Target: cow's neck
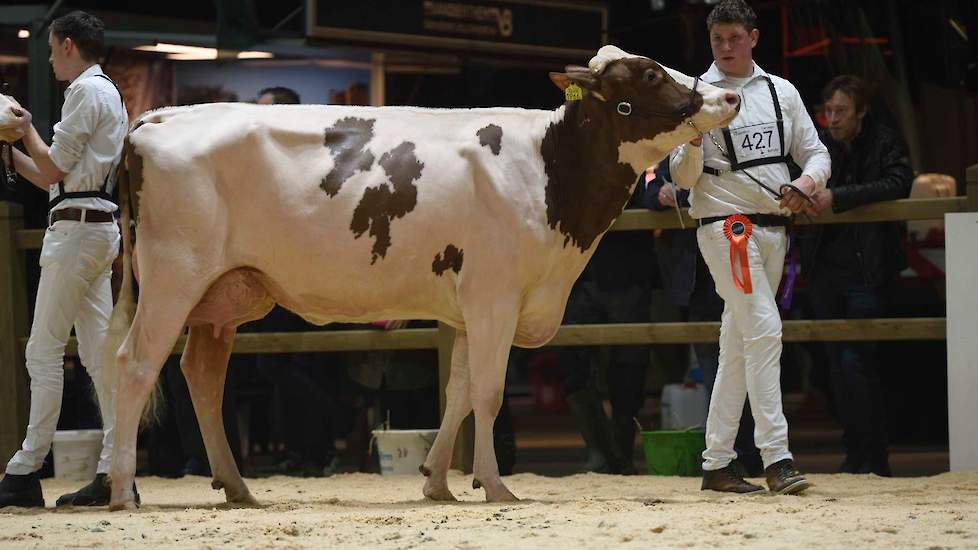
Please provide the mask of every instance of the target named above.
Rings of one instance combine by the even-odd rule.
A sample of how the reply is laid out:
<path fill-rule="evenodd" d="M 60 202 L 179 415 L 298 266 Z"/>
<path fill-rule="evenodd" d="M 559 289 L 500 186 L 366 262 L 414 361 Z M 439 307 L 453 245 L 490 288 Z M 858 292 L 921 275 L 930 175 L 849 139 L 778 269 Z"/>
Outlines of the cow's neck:
<path fill-rule="evenodd" d="M 547 176 L 546 193 L 548 225 L 564 235 L 564 246 L 574 246 L 585 252 L 593 252 L 592 246 L 621 213 L 629 198 L 637 177 L 633 167 L 619 160 L 619 142 L 606 110 L 599 109 L 595 99 L 569 102 L 564 107 L 563 116 L 551 124 L 547 130 L 541 146 Z"/>

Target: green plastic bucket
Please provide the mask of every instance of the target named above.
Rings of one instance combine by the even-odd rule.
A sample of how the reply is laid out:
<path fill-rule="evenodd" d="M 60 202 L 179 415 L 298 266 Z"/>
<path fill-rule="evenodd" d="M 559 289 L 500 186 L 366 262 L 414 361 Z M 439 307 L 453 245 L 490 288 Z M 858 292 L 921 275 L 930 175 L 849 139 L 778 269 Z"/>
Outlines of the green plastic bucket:
<path fill-rule="evenodd" d="M 702 453 L 705 449 L 705 432 L 701 430 L 688 430 L 686 431 L 643 431 L 642 435 L 644 452 L 648 471 L 650 475 L 677 476 L 696 476 L 701 475 Z"/>

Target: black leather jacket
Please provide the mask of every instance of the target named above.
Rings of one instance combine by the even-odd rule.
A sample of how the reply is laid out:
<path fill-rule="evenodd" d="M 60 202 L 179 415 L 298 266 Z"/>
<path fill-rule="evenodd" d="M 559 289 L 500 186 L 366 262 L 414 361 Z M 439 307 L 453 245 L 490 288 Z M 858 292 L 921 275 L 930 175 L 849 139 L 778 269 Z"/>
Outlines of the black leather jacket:
<path fill-rule="evenodd" d="M 868 203 L 907 198 L 910 194 L 913 177 L 906 146 L 897 132 L 867 117 L 863 120 L 863 131 L 855 138 L 848 149 L 832 138 L 828 131 L 820 130 L 820 137 L 829 150 L 832 161 L 832 174 L 827 186 L 833 191 L 832 208 L 834 212 L 843 212 Z M 869 287 L 876 287 L 885 283 L 906 267 L 906 259 L 900 244 L 902 238 L 906 231 L 904 222 L 881 222 L 852 224 L 814 225 L 800 238 L 803 272 L 811 279 L 828 274 L 841 275 L 854 282 L 862 281 Z M 852 253 L 856 257 L 845 260 Z"/>

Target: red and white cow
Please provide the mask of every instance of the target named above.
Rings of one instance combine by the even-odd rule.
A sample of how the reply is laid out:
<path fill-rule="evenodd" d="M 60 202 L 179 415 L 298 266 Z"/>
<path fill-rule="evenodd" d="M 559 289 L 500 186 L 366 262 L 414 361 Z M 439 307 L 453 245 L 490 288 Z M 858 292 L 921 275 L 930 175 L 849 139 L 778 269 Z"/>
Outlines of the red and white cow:
<path fill-rule="evenodd" d="M 191 327 L 182 362 L 206 446 L 216 488 L 223 487 L 230 503 L 255 504 L 232 459 L 221 420 L 223 384 L 236 326 L 265 315 L 276 302 L 315 323 L 425 318 L 441 320 L 457 329 L 445 417 L 422 471 L 428 476 L 422 492 L 434 500 L 453 500 L 445 480 L 457 431 L 467 413 L 475 412 L 474 485 L 483 487 L 489 502 L 515 499 L 498 475 L 491 430 L 501 401 L 507 356 L 511 346 L 536 347 L 548 342 L 560 325 L 569 292 L 603 234 L 621 212 L 641 172 L 700 131 L 727 124 L 735 115 L 737 96 L 608 45 L 589 64 L 550 76 L 561 89 L 576 83 L 584 95 L 552 111 L 501 108 L 453 110 L 419 108 L 216 104 L 164 109 L 144 115 L 133 127 L 126 150 L 130 198 L 138 200 L 136 256 L 141 292 L 135 316 L 118 352 L 119 384 L 111 508 L 132 508 L 136 434 L 140 416 L 164 360 L 186 325 Z M 113 330 L 129 325 L 120 314 Z"/>

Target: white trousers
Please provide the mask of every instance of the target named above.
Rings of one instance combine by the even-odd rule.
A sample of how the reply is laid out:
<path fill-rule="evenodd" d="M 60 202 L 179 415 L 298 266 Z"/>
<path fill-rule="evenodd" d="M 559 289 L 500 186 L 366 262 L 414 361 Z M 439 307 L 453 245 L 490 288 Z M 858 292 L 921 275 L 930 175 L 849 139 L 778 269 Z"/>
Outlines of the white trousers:
<path fill-rule="evenodd" d="M 698 227 L 697 238 L 700 250 L 715 282 L 717 292 L 725 303 L 721 324 L 719 366 L 708 414 L 703 470 L 718 470 L 728 465 L 736 456 L 734 445 L 746 396 L 749 398 L 755 425 L 754 439 L 765 467 L 792 456 L 788 449 L 787 423 L 783 413 L 780 382 L 782 341 L 782 323 L 775 297 L 783 270 L 787 241 L 784 227 L 754 227 L 747 247 L 753 292 L 746 295 L 734 286 L 730 262 L 730 241 L 724 236 L 722 221 Z"/>
<path fill-rule="evenodd" d="M 111 265 L 118 253 L 121 235 L 115 223 L 84 223 L 72 221 L 57 221 L 45 233 L 40 259 L 41 272 L 30 337 L 26 349 L 26 364 L 30 379 L 31 398 L 28 429 L 22 447 L 7 464 L 6 473 L 24 475 L 40 469 L 51 446 L 60 413 L 64 380 L 63 358 L 66 344 L 74 325 L 81 362 L 87 369 L 96 389 L 103 423 L 103 444 L 97 473 L 109 472 L 115 420 L 115 380 L 104 380 L 102 350 L 112 308 Z"/>

